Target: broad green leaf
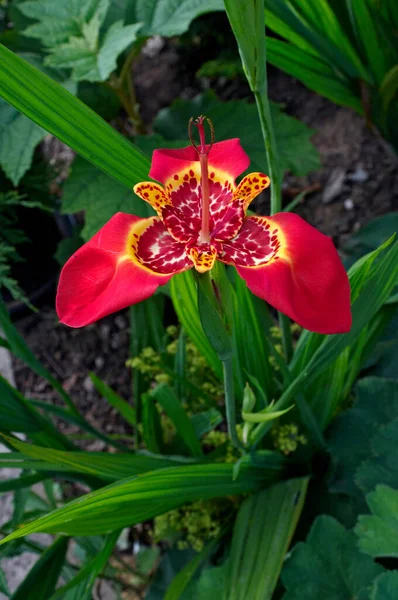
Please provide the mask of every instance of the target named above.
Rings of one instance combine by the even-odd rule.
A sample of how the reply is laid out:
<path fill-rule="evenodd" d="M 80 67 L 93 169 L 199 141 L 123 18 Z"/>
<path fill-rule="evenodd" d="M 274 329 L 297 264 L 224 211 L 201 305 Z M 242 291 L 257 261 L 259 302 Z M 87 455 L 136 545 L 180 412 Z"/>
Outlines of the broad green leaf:
<path fill-rule="evenodd" d="M 391 487 L 398 488 L 398 465 L 395 459 L 396 447 L 396 443 L 398 432 L 398 411 L 396 412 L 395 419 L 381 427 L 377 431 L 371 439 L 371 444 L 372 455 L 362 462 L 357 469 L 355 476 L 355 482 L 360 489 L 365 493 L 370 492 L 379 483 L 390 485 Z M 397 384 L 394 391 L 396 396 Z"/>
<path fill-rule="evenodd" d="M 351 235 L 343 247 L 343 254 L 348 257 L 344 262 L 346 265 L 348 261 L 350 267 L 355 259 L 359 259 L 364 255 L 380 247 L 385 241 L 398 232 L 398 213 L 391 212 L 373 219 L 362 227 L 356 232 Z"/>
<path fill-rule="evenodd" d="M 240 600 L 247 597 L 253 600 L 260 600 L 271 598 L 279 576 L 287 550 L 294 532 L 303 507 L 309 478 L 301 478 L 288 480 L 274 485 L 253 495 L 244 502 L 238 512 L 234 529 L 223 598 L 227 600 Z"/>
<path fill-rule="evenodd" d="M 65 561 L 68 544 L 68 538 L 64 537 L 60 537 L 45 551 L 29 572 L 18 588 L 12 596 L 12 600 L 48 600 L 55 588 L 63 566 Z"/>
<path fill-rule="evenodd" d="M 358 600 L 365 600 L 369 598 L 367 590 L 372 581 L 383 569 L 370 558 L 360 552 L 356 545 L 356 539 L 353 533 L 348 531 L 333 518 L 326 516 L 322 516 L 317 518 L 311 529 L 306 541 L 296 544 L 282 572 L 282 581 L 287 591 L 282 600 L 318 600 L 322 598 L 329 600 L 338 600 L 354 598 Z"/>
<path fill-rule="evenodd" d="M 71 37 L 68 42 L 56 47 L 46 61 L 47 65 L 55 67 L 72 69 L 72 80 L 77 81 L 102 82 L 107 80 L 111 73 L 117 69 L 117 57 L 135 41 L 141 24 L 125 26 L 119 21 L 112 24 L 100 43 L 99 38 L 99 32 L 101 24 L 94 16 L 91 22 L 82 26 L 82 37 Z"/>
<path fill-rule="evenodd" d="M 224 10 L 224 0 L 152 0 L 129 0 L 126 8 L 127 20 L 128 23 L 143 23 L 143 27 L 140 34 L 146 36 L 159 35 L 167 37 L 179 35 L 186 32 L 193 19 L 202 14 L 214 11 Z"/>
<path fill-rule="evenodd" d="M 0 96 L 42 127 L 60 139 L 78 153 L 126 186 L 130 188 L 136 183 L 148 179 L 149 161 L 142 153 L 91 110 L 54 81 L 0 44 Z"/>
<path fill-rule="evenodd" d="M 395 600 L 396 595 L 398 587 L 398 571 L 389 571 L 391 572 L 384 573 L 378 576 L 375 580 L 372 587 L 370 598 L 370 600 Z"/>
<path fill-rule="evenodd" d="M 61 2 L 55 2 L 52 0 L 30 0 L 18 4 L 18 8 L 25 16 L 38 21 L 27 28 L 24 32 L 26 36 L 40 39 L 47 47 L 52 47 L 67 41 L 72 36 L 77 36 L 81 35 L 81 29 L 84 23 L 90 22 L 96 15 L 100 22 L 103 22 L 110 3 L 109 0 L 64 0 Z"/>
<path fill-rule="evenodd" d="M 0 164 L 6 175 L 16 187 L 21 178 L 31 165 L 33 157 L 34 150 L 37 145 L 45 137 L 46 132 L 32 121 L 22 114 L 17 111 L 4 100 L 0 99 Z"/>
<path fill-rule="evenodd" d="M 212 119 L 215 128 L 216 140 L 223 140 L 239 136 L 243 147 L 251 159 L 250 171 L 267 171 L 266 157 L 257 109 L 255 105 L 242 100 L 223 102 L 218 99 L 213 92 L 208 92 L 190 100 L 176 100 L 170 108 L 162 109 L 155 119 L 153 127 L 155 132 L 170 140 L 185 139 L 188 121 L 191 116 L 203 114 Z M 289 170 L 298 175 L 303 175 L 320 167 L 319 156 L 310 139 L 314 132 L 301 122 L 283 113 L 278 105 L 271 103 L 271 111 L 281 171 Z"/>
<path fill-rule="evenodd" d="M 120 481 L 79 498 L 50 513 L 45 516 L 24 525 L 2 540 L 0 544 L 36 532 L 46 532 L 51 533 L 62 532 L 68 535 L 95 535 L 112 531 L 150 519 L 159 514 L 167 512 L 187 502 L 204 499 L 234 495 L 256 490 L 278 479 L 283 463 L 275 464 L 260 469 L 247 463 L 241 465 L 239 477 L 235 482 L 232 478 L 233 466 L 229 464 L 212 464 L 185 466 L 163 469 Z"/>
<path fill-rule="evenodd" d="M 359 547 L 361 551 L 373 557 L 398 557 L 398 490 L 385 485 L 377 485 L 374 491 L 367 494 L 366 500 L 372 514 L 368 515 L 359 516 L 358 523 L 355 528 L 355 532 L 359 539 Z"/>
<path fill-rule="evenodd" d="M 95 556 L 86 562 L 79 572 L 71 579 L 54 593 L 49 599 L 47 596 L 45 600 L 56 600 L 60 599 L 67 600 L 69 599 L 68 593 L 72 590 L 77 592 L 76 600 L 92 600 L 92 589 L 96 579 L 102 572 L 113 550 L 119 536 L 119 530 L 109 535 L 102 547 Z"/>
<path fill-rule="evenodd" d="M 370 377 L 361 379 L 355 388 L 356 398 L 353 408 L 340 414 L 333 422 L 328 433 L 328 443 L 329 449 L 336 463 L 336 467 L 331 486 L 332 491 L 357 495 L 358 489 L 355 484 L 354 475 L 359 465 L 368 458 L 371 452 L 371 440 L 381 426 L 386 424 L 398 417 L 398 385 L 396 381 Z M 355 430 L 355 436 L 351 434 Z"/>
<path fill-rule="evenodd" d="M 99 394 L 108 401 L 107 402 L 117 410 L 131 426 L 136 426 L 136 411 L 129 403 L 117 394 L 111 387 L 106 384 L 98 377 L 94 373 L 90 373 L 89 376 Z"/>
<path fill-rule="evenodd" d="M 81 233 L 82 237 L 86 240 L 90 239 L 116 212 L 123 212 L 143 217 L 150 216 L 153 212 L 150 206 L 135 195 L 132 190 L 118 183 L 84 159 L 76 157 L 71 168 L 71 173 L 65 183 L 62 205 L 62 211 L 65 215 L 85 210 L 85 224 Z"/>
<path fill-rule="evenodd" d="M 150 394 L 161 406 L 173 423 L 176 428 L 177 433 L 181 438 L 187 448 L 194 457 L 202 457 L 203 453 L 192 423 L 181 404 L 179 400 L 167 384 L 163 384 L 156 387 Z"/>

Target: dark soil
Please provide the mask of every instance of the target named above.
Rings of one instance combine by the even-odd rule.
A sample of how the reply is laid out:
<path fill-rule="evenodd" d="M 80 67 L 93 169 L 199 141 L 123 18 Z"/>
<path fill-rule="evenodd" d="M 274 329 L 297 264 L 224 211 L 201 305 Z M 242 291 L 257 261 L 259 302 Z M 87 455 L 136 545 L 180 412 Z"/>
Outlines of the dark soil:
<path fill-rule="evenodd" d="M 272 100 L 283 103 L 287 113 L 300 119 L 315 130 L 313 141 L 320 154 L 322 167 L 319 171 L 302 178 L 287 175 L 284 188 L 286 204 L 299 191 L 315 184 L 318 191 L 307 196 L 297 210 L 307 220 L 325 233 L 333 237 L 338 247 L 342 246 L 349 235 L 374 217 L 398 208 L 398 164 L 380 137 L 368 130 L 363 119 L 348 109 L 337 106 L 305 88 L 301 83 L 274 69 L 269 70 L 269 92 Z M 126 313 L 109 317 L 96 324 L 80 330 L 72 330 L 58 324 L 53 305 L 40 307 L 40 312 L 18 321 L 17 326 L 36 355 L 62 382 L 90 422 L 106 431 L 124 431 L 112 408 L 95 392 L 87 373 L 93 370 L 124 397 L 129 399 L 131 386 L 129 370 L 124 366 L 128 355 L 128 322 Z M 197 80 L 194 74 L 200 63 L 195 66 L 195 52 L 187 59 L 188 52 L 182 52 L 176 41 L 154 40 L 144 52 L 135 70 L 135 83 L 144 121 L 149 124 L 160 108 L 169 105 L 175 97 L 190 98 L 207 88 L 210 82 Z M 58 402 L 57 394 L 44 382 L 15 359 L 16 381 L 21 392 L 51 402 Z M 248 87 L 242 79 L 233 81 L 219 80 L 213 85 L 222 99 L 248 97 Z M 257 203 L 257 210 L 266 214 L 268 209 L 266 200 Z"/>

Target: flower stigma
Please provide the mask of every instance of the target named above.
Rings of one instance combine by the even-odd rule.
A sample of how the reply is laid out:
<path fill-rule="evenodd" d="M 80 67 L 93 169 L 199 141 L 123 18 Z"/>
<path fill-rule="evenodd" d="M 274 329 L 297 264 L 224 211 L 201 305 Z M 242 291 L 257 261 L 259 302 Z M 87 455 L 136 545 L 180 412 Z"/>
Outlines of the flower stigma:
<path fill-rule="evenodd" d="M 210 241 L 210 221 L 209 198 L 208 156 L 214 141 L 214 128 L 211 120 L 203 115 L 194 120 L 191 116 L 188 127 L 189 138 L 193 146 L 199 155 L 201 174 L 201 228 L 198 239 L 198 244 L 208 244 Z M 206 143 L 204 125 L 205 120 L 208 123 L 211 134 L 211 142 L 207 148 Z M 192 134 L 192 125 L 196 126 L 198 130 L 200 141 L 200 147 L 195 143 Z"/>

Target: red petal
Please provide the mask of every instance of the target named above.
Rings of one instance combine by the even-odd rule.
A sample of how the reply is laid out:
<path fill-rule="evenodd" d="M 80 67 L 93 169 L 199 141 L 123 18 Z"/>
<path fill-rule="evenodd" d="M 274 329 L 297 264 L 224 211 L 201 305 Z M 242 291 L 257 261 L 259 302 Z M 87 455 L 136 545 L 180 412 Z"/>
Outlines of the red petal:
<path fill-rule="evenodd" d="M 174 178 L 179 175 L 182 171 L 186 172 L 192 169 L 196 174 L 199 169 L 199 156 L 193 146 L 189 146 L 181 149 L 158 149 L 153 152 L 151 169 L 149 175 L 152 178 L 166 185 L 173 182 Z M 217 143 L 213 145 L 209 153 L 209 173 L 212 168 L 222 171 L 233 180 L 245 170 L 249 166 L 250 160 L 242 148 L 239 139 L 235 138 Z"/>
<path fill-rule="evenodd" d="M 276 254 L 263 264 L 251 267 L 237 265 L 238 272 L 246 282 L 251 291 L 268 302 L 277 309 L 286 314 L 303 327 L 309 330 L 324 334 L 345 333 L 351 328 L 350 291 L 348 278 L 331 239 L 316 230 L 297 215 L 290 213 L 280 213 L 269 218 L 262 218 L 264 226 L 262 235 L 259 240 L 265 249 L 267 243 L 273 244 Z"/>
<path fill-rule="evenodd" d="M 163 275 L 152 271 L 144 267 L 134 258 L 130 248 L 130 241 L 136 227 L 152 219 L 143 219 L 118 212 L 97 234 L 71 257 L 62 269 L 58 288 L 56 304 L 60 321 L 72 327 L 80 327 L 91 323 L 111 313 L 146 299 L 154 293 L 159 285 L 163 285 L 171 278 L 172 274 Z"/>

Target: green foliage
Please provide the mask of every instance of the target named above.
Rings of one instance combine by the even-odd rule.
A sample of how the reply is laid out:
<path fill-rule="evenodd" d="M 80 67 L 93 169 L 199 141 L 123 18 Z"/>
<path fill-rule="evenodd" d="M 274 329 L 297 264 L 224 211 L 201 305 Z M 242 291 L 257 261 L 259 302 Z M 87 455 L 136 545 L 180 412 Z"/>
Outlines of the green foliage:
<path fill-rule="evenodd" d="M 357 547 L 356 536 L 330 517 L 323 516 L 317 518 L 313 525 L 305 543 L 301 542 L 295 546 L 282 572 L 282 581 L 287 591 L 283 597 L 284 600 L 318 600 L 322 597 L 326 600 L 339 600 L 347 598 L 356 598 L 360 600 L 368 600 L 368 589 L 374 578 L 382 572 L 382 567 L 373 562 L 371 558 L 361 553 Z"/>
<path fill-rule="evenodd" d="M 145 0 L 128 0 L 127 5 L 123 8 L 119 9 L 119 15 L 124 9 L 127 23 L 144 23 L 140 35 L 147 36 L 158 35 L 169 37 L 181 34 L 188 30 L 189 26 L 193 19 L 200 15 L 205 13 L 224 9 L 224 5 L 222 0 L 203 0 L 199 2 L 195 0 L 152 0 L 150 3 Z"/>
<path fill-rule="evenodd" d="M 138 523 L 170 510 L 190 501 L 240 494 L 258 489 L 269 483 L 278 479 L 282 470 L 282 463 L 278 468 L 271 459 L 270 469 L 254 467 L 247 462 L 241 465 L 239 477 L 235 482 L 232 478 L 233 466 L 225 464 L 197 464 L 152 471 L 137 477 L 124 479 L 72 501 L 45 516 L 24 525 L 2 540 L 0 544 L 37 532 L 47 532 L 51 533 L 62 532 L 69 535 L 96 535 Z M 98 519 L 97 510 L 101 506 L 101 519 Z"/>
<path fill-rule="evenodd" d="M 305 497 L 308 483 L 308 478 L 290 480 L 274 485 L 251 496 L 242 504 L 235 523 L 229 559 L 228 560 L 224 592 L 222 597 L 226 600 L 239 600 L 243 598 L 250 598 L 254 600 L 260 600 L 271 597 L 275 588 L 287 549 L 304 505 Z"/>
<path fill-rule="evenodd" d="M 357 479 L 356 475 L 358 467 L 369 457 L 374 437 L 380 432 L 382 426 L 398 418 L 398 387 L 396 381 L 377 378 L 364 378 L 356 385 L 356 401 L 353 408 L 339 415 L 334 421 L 329 431 L 328 440 L 329 448 L 333 457 L 336 462 L 334 475 L 332 483 L 332 491 L 356 495 L 360 492 L 355 483 Z M 355 437 L 351 434 L 355 431 Z"/>
<path fill-rule="evenodd" d="M 372 514 L 371 516 L 366 515 L 360 516 L 356 527 L 355 532 L 359 539 L 359 547 L 362 552 L 374 557 L 398 557 L 398 491 L 385 485 L 377 485 L 374 491 L 369 493 L 366 498 L 369 507 Z"/>
<path fill-rule="evenodd" d="M 398 148 L 398 133 L 393 116 L 397 108 L 396 66 L 398 61 L 397 29 L 393 19 L 396 15 L 395 0 L 388 0 L 383 3 L 366 0 L 357 1 L 345 0 L 338 2 L 331 0 L 321 0 L 309 3 L 304 0 L 293 0 L 287 4 L 282 0 L 266 0 L 265 24 L 284 40 L 269 37 L 267 41 L 267 57 L 269 62 L 301 80 L 307 86 L 337 103 L 349 106 L 376 124 L 391 143 Z M 380 44 L 381 38 L 386 43 Z"/>
<path fill-rule="evenodd" d="M 144 155 L 97 115 L 54 81 L 0 44 L 0 95 L 11 104 L 42 127 L 60 139 L 81 155 L 123 184 L 130 188 L 136 183 L 146 179 L 149 168 L 149 162 Z M 47 97 L 47 102 L 43 104 L 42 97 Z"/>
<path fill-rule="evenodd" d="M 394 449 L 396 442 L 398 431 L 398 414 L 395 412 L 395 419 L 383 426 L 380 426 L 371 439 L 370 445 L 372 453 L 358 468 L 356 472 L 355 481 L 358 486 L 365 493 L 373 489 L 380 481 L 394 487 L 398 486 L 398 467 L 394 458 Z M 397 388 L 395 386 L 395 393 Z"/>
<path fill-rule="evenodd" d="M 84 240 L 88 240 L 118 211 L 145 217 L 153 214 L 151 207 L 136 196 L 131 191 L 102 172 L 84 159 L 77 157 L 72 164 L 71 173 L 65 183 L 62 207 L 62 213 L 67 214 L 74 213 L 81 210 L 85 210 L 85 224 L 81 233 Z"/>
<path fill-rule="evenodd" d="M 398 571 L 392 571 L 390 572 L 381 574 L 379 577 L 377 577 L 372 587 L 371 595 L 369 600 L 394 600 L 398 586 Z"/>
<path fill-rule="evenodd" d="M 42 141 L 46 134 L 45 130 L 23 114 L 19 112 L 12 106 L 0 98 L 0 165 L 7 176 L 15 186 L 19 183 L 22 177 L 31 166 L 34 151 L 38 143 Z M 76 89 L 61 71 L 54 69 L 45 68 L 39 55 L 31 53 L 21 53 L 20 57 L 29 62 L 30 64 L 39 69 L 61 84 L 73 93 Z"/>
<path fill-rule="evenodd" d="M 21 4 L 19 8 L 28 17 L 38 19 L 39 23 L 32 25 L 25 30 L 25 36 L 39 38 L 51 53 L 44 63 L 54 68 L 72 68 L 72 77 L 74 81 L 86 80 L 92 82 L 107 80 L 111 73 L 116 69 L 118 56 L 136 40 L 137 32 L 142 24 L 123 26 L 123 21 L 116 21 L 110 26 L 104 36 L 100 40 L 100 31 L 109 8 L 109 0 L 88 0 L 78 3 L 74 0 L 69 0 L 61 4 L 42 0 L 34 2 L 29 1 Z"/>
<path fill-rule="evenodd" d="M 153 126 L 155 133 L 159 134 L 168 140 L 184 139 L 186 135 L 187 123 L 192 115 L 203 114 L 211 118 L 215 126 L 215 130 L 217 141 L 239 136 L 243 147 L 251 159 L 250 171 L 267 171 L 268 167 L 262 138 L 257 110 L 255 105 L 241 100 L 237 101 L 222 102 L 210 91 L 191 100 L 176 100 L 170 108 L 162 109 L 155 119 Z M 281 171 L 290 171 L 298 175 L 303 175 L 320 167 L 318 154 L 309 138 L 315 133 L 298 120 L 283 113 L 279 105 L 271 104 L 272 117 L 274 126 Z"/>
<path fill-rule="evenodd" d="M 64 537 L 60 537 L 44 552 L 17 589 L 12 596 L 13 600 L 48 600 L 54 591 L 64 563 L 68 546 L 68 538 Z"/>

